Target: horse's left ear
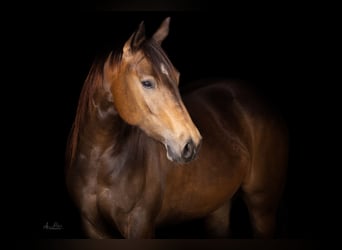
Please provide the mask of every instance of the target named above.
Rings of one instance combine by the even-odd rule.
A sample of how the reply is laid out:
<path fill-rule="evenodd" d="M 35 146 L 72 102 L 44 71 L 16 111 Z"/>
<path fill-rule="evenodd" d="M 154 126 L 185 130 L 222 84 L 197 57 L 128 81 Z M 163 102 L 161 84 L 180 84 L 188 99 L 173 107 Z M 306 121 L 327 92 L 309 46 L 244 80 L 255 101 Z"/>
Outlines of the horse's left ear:
<path fill-rule="evenodd" d="M 169 32 L 170 17 L 167 17 L 162 23 L 156 32 L 154 33 L 153 38 L 154 40 L 160 44 L 162 43 L 162 42 L 167 36 Z"/>
<path fill-rule="evenodd" d="M 123 56 L 130 56 L 132 53 L 140 48 L 140 46 L 145 39 L 145 29 L 144 22 L 142 21 L 137 29 L 126 42 L 123 48 Z"/>

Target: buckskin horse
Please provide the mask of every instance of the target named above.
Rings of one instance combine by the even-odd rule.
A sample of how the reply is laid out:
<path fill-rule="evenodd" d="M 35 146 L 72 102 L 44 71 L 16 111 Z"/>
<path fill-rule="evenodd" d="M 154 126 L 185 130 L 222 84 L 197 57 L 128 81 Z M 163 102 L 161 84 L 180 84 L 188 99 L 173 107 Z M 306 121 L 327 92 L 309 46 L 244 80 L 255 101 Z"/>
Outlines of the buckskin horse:
<path fill-rule="evenodd" d="M 169 32 L 170 17 L 167 17 L 151 37 L 146 39 L 143 21 L 124 44 L 119 53 L 111 52 L 101 63 L 97 62 L 93 64 L 82 88 L 75 117 L 67 145 L 66 183 L 71 197 L 79 209 L 81 219 L 87 238 L 110 238 L 113 227 L 125 238 L 155 238 L 157 228 L 168 223 L 179 223 L 203 217 L 208 233 L 208 237 L 229 237 L 230 212 L 232 197 L 240 190 L 248 210 L 254 234 L 257 238 L 273 238 L 276 226 L 276 216 L 286 179 L 288 144 L 287 128 L 281 118 L 259 97 L 245 85 L 232 81 L 217 81 L 195 84 L 181 95 L 178 86 L 180 74 L 168 58 L 161 45 Z"/>

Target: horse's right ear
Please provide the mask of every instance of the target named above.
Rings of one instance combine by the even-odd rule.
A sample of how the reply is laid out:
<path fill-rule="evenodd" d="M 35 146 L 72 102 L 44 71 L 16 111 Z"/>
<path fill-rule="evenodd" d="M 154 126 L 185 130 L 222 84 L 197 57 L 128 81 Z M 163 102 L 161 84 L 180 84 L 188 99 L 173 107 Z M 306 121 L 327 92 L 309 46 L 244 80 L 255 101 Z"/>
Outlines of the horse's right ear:
<path fill-rule="evenodd" d="M 123 50 L 123 57 L 127 57 L 131 56 L 133 52 L 139 49 L 142 42 L 146 39 L 145 34 L 145 29 L 144 22 L 142 21 L 139 26 L 137 30 L 137 31 L 134 32 L 126 42 L 124 45 Z"/>
<path fill-rule="evenodd" d="M 168 17 L 164 19 L 164 20 L 161 24 L 157 31 L 152 36 L 155 41 L 161 45 L 161 44 L 166 37 L 168 36 L 169 30 L 170 21 L 170 17 Z"/>

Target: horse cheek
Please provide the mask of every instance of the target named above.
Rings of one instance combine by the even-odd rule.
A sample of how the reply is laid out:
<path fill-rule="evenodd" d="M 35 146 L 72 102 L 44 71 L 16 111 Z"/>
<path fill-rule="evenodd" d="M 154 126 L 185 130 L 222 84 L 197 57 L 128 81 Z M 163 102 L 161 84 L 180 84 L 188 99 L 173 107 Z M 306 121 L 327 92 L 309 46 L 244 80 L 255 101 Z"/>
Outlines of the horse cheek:
<path fill-rule="evenodd" d="M 117 111 L 122 119 L 129 124 L 133 126 L 139 124 L 141 120 L 141 116 L 142 116 L 137 107 L 138 107 L 135 97 L 129 89 L 128 90 L 129 86 L 128 84 L 120 84 L 119 86 L 117 85 L 116 87 L 112 88 L 113 98 L 114 104 Z"/>

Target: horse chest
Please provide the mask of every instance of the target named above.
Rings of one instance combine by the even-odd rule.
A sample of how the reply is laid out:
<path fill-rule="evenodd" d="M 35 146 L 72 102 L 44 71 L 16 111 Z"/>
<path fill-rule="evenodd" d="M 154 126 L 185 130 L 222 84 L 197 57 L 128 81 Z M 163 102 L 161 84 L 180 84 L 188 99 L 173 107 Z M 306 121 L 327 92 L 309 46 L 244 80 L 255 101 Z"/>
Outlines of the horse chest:
<path fill-rule="evenodd" d="M 133 177 L 128 174 L 124 174 L 119 178 L 115 178 L 111 180 L 111 185 L 103 186 L 99 185 L 97 199 L 97 207 L 102 217 L 107 219 L 107 221 L 112 221 L 115 227 L 126 237 L 130 234 L 133 225 L 139 221 L 149 218 L 155 214 L 157 210 L 156 208 L 158 204 L 158 196 L 154 194 L 155 190 L 155 186 L 146 184 L 145 179 L 141 175 Z"/>

